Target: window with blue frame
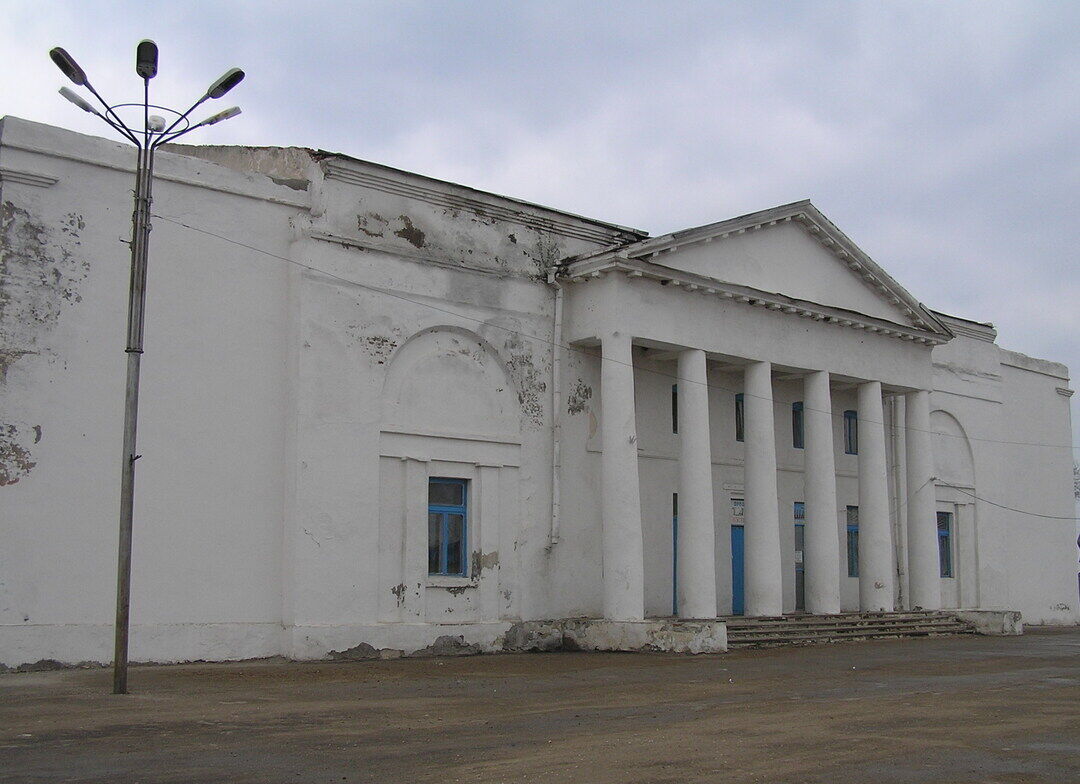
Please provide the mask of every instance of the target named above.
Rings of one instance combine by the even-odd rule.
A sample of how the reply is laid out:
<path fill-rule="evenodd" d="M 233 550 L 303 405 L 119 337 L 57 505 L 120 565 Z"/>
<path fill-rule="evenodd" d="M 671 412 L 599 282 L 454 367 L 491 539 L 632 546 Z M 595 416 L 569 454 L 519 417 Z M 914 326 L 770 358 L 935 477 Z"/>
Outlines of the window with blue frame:
<path fill-rule="evenodd" d="M 849 506 L 846 507 L 847 523 L 846 529 L 847 533 L 846 537 L 847 547 L 847 568 L 849 577 L 859 577 L 858 546 L 859 529 L 858 531 L 859 510 L 858 506 Z"/>
<path fill-rule="evenodd" d="M 803 401 L 797 401 L 792 404 L 792 443 L 794 448 L 799 449 L 804 449 L 803 408 Z"/>
<path fill-rule="evenodd" d="M 740 442 L 744 442 L 744 396 L 742 392 L 735 395 L 735 416 L 736 440 Z"/>
<path fill-rule="evenodd" d="M 428 562 L 429 574 L 467 577 L 467 522 L 468 480 L 452 478 L 429 478 L 429 504 L 428 509 L 429 543 Z"/>
<path fill-rule="evenodd" d="M 843 415 L 844 417 L 844 435 L 845 453 L 852 455 L 858 454 L 858 425 L 857 412 L 853 410 L 846 410 Z"/>
<path fill-rule="evenodd" d="M 941 578 L 950 578 L 954 577 L 951 540 L 952 528 L 952 513 L 938 511 L 937 516 L 937 521 L 939 552 L 940 574 Z"/>

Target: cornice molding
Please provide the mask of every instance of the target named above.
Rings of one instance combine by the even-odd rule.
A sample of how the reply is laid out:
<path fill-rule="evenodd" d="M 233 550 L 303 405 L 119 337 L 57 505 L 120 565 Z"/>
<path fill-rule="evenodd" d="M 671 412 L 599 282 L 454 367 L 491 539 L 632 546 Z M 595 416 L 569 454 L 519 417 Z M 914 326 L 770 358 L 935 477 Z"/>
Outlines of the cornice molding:
<path fill-rule="evenodd" d="M 310 201 L 260 193 L 169 173 L 159 167 L 154 174 L 155 182 L 170 182 L 280 205 L 300 208 L 306 210 L 310 209 Z M 12 142 L 5 140 L 0 146 L 60 160 L 65 160 L 128 174 L 135 174 L 135 164 L 121 163 L 103 156 L 89 157 L 44 147 L 39 147 L 19 142 Z M 211 162 L 162 150 L 162 153 L 169 156 L 186 158 L 192 161 L 217 166 Z M 287 190 L 287 186 L 275 185 L 278 189 Z M 237 175 L 235 171 L 229 170 L 230 174 Z M 250 174 L 261 177 L 266 176 Z"/>
<path fill-rule="evenodd" d="M 524 202 L 519 209 L 498 204 L 495 197 L 489 200 L 438 189 L 369 171 L 362 170 L 335 160 L 330 159 L 322 162 L 325 178 L 416 200 L 440 207 L 471 212 L 479 217 L 490 217 L 541 231 L 550 231 L 566 236 L 606 246 L 637 239 L 641 236 L 628 230 L 594 228 L 560 217 L 554 213 L 542 217 L 529 212 L 529 208 Z M 545 209 L 537 206 L 537 211 Z"/>
<path fill-rule="evenodd" d="M 13 169 L 5 167 L 0 167 L 0 183 L 5 182 L 17 183 L 27 185 L 46 188 L 50 187 L 58 182 L 59 178 L 46 174 Z"/>
<path fill-rule="evenodd" d="M 627 259 L 642 258 L 653 261 L 686 246 L 722 240 L 793 222 L 801 227 L 824 248 L 856 275 L 886 303 L 901 310 L 917 329 L 952 336 L 950 328 L 917 300 L 852 241 L 808 200 L 804 200 L 708 225 L 640 241 L 612 251 L 601 251 L 578 259 L 584 261 L 612 255 Z"/>
<path fill-rule="evenodd" d="M 663 285 L 782 313 L 928 346 L 940 345 L 951 339 L 951 335 L 942 334 L 929 329 L 918 329 L 834 307 L 791 298 L 781 294 L 769 293 L 638 259 L 607 257 L 578 262 L 564 269 L 563 275 L 570 284 L 582 284 L 602 277 L 607 274 L 621 274 L 630 279 L 638 278 L 653 280 Z"/>
<path fill-rule="evenodd" d="M 992 327 L 969 325 L 962 323 L 958 323 L 952 320 L 947 320 L 946 322 L 952 332 L 957 335 L 985 342 L 996 343 L 997 332 Z"/>

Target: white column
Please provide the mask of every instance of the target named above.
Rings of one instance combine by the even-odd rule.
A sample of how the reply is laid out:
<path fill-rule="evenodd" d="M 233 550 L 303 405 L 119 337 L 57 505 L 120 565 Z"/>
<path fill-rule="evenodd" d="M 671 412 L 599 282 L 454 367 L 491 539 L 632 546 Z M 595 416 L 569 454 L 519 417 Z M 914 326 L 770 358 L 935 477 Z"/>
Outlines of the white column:
<path fill-rule="evenodd" d="M 640 504 L 633 370 L 630 335 L 615 332 L 602 337 L 601 390 L 602 475 L 601 488 L 602 516 L 603 599 L 604 618 L 614 620 L 643 620 L 644 613 L 643 543 Z"/>
<path fill-rule="evenodd" d="M 880 381 L 869 381 L 858 387 L 858 460 L 859 482 L 859 542 L 858 547 L 860 608 L 864 611 L 894 611 L 893 551 L 888 504 L 888 492 L 885 451 L 884 416 Z"/>
<path fill-rule="evenodd" d="M 761 361 L 748 365 L 745 372 L 744 400 L 745 438 L 745 536 L 744 551 L 745 573 L 745 615 L 750 616 L 780 616 L 783 612 L 782 569 L 777 492 L 775 434 L 771 372 L 771 362 Z"/>
<path fill-rule="evenodd" d="M 909 600 L 912 608 L 935 610 L 941 608 L 940 571 L 937 536 L 935 489 L 933 478 L 933 458 L 930 431 L 930 415 L 929 392 L 924 390 L 906 394 L 905 401 L 907 492 Z"/>
<path fill-rule="evenodd" d="M 684 618 L 715 618 L 717 613 L 715 569 L 713 492 L 706 359 L 704 351 L 689 348 L 681 352 L 678 358 L 678 425 L 680 444 L 678 530 L 678 615 Z"/>
<path fill-rule="evenodd" d="M 808 374 L 804 381 L 803 419 L 804 427 L 805 537 L 805 603 L 807 612 L 821 614 L 840 613 L 840 548 L 838 531 L 832 409 L 829 375 L 825 370 Z"/>

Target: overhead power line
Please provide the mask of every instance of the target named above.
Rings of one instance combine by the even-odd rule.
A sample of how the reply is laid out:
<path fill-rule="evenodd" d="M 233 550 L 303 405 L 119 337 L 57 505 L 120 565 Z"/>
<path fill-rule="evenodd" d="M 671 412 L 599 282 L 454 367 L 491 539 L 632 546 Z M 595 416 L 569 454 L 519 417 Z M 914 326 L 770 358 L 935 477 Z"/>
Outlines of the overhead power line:
<path fill-rule="evenodd" d="M 659 370 L 637 366 L 607 357 L 567 344 L 558 344 L 552 340 L 471 316 L 393 291 L 345 277 L 315 266 L 301 262 L 185 222 L 176 218 L 154 213 L 154 217 L 187 229 L 339 281 L 343 283 L 491 328 L 497 329 L 535 342 L 609 362 L 630 367 L 680 383 L 702 384 L 709 389 L 763 399 L 768 398 L 714 384 L 687 379 Z M 906 426 L 902 428 L 892 425 L 892 429 L 913 432 L 927 432 L 933 435 L 997 444 L 1078 450 L 1080 447 L 1069 444 L 1054 444 L 996 439 L 949 433 Z M 804 411 L 815 411 L 829 414 L 835 418 L 843 417 L 843 412 L 827 411 L 804 407 Z M 773 405 L 788 405 L 794 401 L 778 401 L 773 397 Z M 882 424 L 886 423 L 863 419 L 866 424 Z"/>

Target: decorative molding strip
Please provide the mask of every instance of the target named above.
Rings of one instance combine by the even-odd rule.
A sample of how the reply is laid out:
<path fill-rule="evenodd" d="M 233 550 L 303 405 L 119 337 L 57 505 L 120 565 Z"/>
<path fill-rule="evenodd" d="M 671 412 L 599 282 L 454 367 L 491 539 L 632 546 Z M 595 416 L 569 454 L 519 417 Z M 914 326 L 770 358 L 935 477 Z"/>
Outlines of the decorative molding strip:
<path fill-rule="evenodd" d="M 593 228 L 559 217 L 553 212 L 549 218 L 530 214 L 528 205 L 522 203 L 520 208 L 511 208 L 497 203 L 460 194 L 447 192 L 367 171 L 361 171 L 332 160 L 327 160 L 322 163 L 326 179 L 335 180 L 362 187 L 421 201 L 439 207 L 470 212 L 480 217 L 491 217 L 537 230 L 555 232 L 563 235 L 606 246 L 637 240 L 642 236 L 630 230 L 613 227 L 609 229 Z M 538 211 L 546 209 L 537 205 L 533 208 Z M 582 224 L 587 223 L 587 219 L 582 218 Z"/>
<path fill-rule="evenodd" d="M 608 256 L 575 263 L 564 271 L 570 283 L 578 284 L 611 273 L 619 273 L 635 278 L 646 278 L 674 288 L 679 288 L 708 296 L 717 296 L 746 304 L 839 326 L 868 332 L 929 346 L 944 344 L 952 337 L 928 330 L 921 330 L 827 306 L 800 300 L 795 300 L 779 294 L 772 294 L 660 265 L 644 259 L 621 260 Z"/>
<path fill-rule="evenodd" d="M 1056 392 L 1060 395 L 1069 398 L 1073 396 L 1075 390 L 1065 387 L 1056 387 Z"/>
<path fill-rule="evenodd" d="M 13 169 L 4 167 L 0 167 L 0 183 L 5 182 L 9 182 L 33 186 L 46 188 L 50 187 L 58 182 L 59 178 L 50 175 Z"/>

